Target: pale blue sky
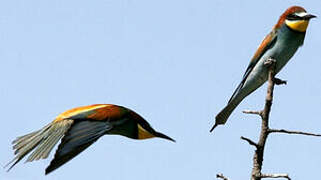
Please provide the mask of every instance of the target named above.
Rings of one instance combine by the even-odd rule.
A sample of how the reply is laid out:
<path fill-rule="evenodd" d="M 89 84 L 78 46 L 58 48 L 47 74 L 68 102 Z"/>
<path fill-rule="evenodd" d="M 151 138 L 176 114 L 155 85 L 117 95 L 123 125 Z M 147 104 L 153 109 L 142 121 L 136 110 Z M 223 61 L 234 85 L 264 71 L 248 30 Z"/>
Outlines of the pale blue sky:
<path fill-rule="evenodd" d="M 154 128 L 176 139 L 177 143 L 156 139 L 137 141 L 118 136 L 105 136 L 77 157 L 49 175 L 44 177 L 44 170 L 52 158 L 53 152 L 48 159 L 26 164 L 20 163 L 7 174 L 3 168 L 0 172 L 0 179 L 17 180 L 101 179 L 120 180 L 137 179 L 152 180 L 177 179 L 192 180 L 196 179 L 213 180 L 216 173 L 223 173 L 232 179 L 249 179 L 252 163 L 253 148 L 240 139 L 240 135 L 256 139 L 258 135 L 260 121 L 258 117 L 242 114 L 241 110 L 250 109 L 257 110 L 263 107 L 266 85 L 244 100 L 231 116 L 226 126 L 220 126 L 210 135 L 209 130 L 214 122 L 214 117 L 226 104 L 241 79 L 251 57 L 264 36 L 269 32 L 282 12 L 291 5 L 300 5 L 306 8 L 308 12 L 321 16 L 321 1 L 247 1 L 243 0 L 233 1 L 219 0 L 181 1 L 119 0 L 98 1 L 70 0 L 36 1 L 12 0 L 0 2 L 0 91 L 2 122 L 0 138 L 0 165 L 4 165 L 14 157 L 10 142 L 16 137 L 38 129 L 50 122 L 60 113 L 73 107 L 98 103 L 107 103 L 123 105 L 136 111 L 152 124 Z M 289 81 L 287 86 L 276 87 L 271 119 L 271 127 L 321 133 L 320 111 L 321 103 L 321 63 L 319 55 L 321 44 L 320 31 L 321 27 L 320 18 L 311 21 L 304 44 L 278 76 Z M 315 179 L 320 177 L 321 157 L 321 139 L 301 136 L 283 135 L 271 135 L 267 143 L 263 171 L 267 173 L 289 173 L 293 179 Z"/>

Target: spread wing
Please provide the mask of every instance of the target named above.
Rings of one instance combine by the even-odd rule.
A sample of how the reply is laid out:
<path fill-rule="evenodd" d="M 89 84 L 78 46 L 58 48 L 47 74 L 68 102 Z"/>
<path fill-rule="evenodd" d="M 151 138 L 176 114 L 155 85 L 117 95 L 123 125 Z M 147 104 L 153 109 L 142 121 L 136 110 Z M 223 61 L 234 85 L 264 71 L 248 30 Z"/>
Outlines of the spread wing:
<path fill-rule="evenodd" d="M 275 43 L 277 39 L 277 34 L 275 30 L 271 32 L 264 38 L 264 39 L 255 53 L 250 62 L 244 74 L 241 82 L 236 89 L 228 102 L 230 102 L 238 93 L 243 86 L 248 76 L 251 72 L 257 63 L 267 50 L 269 50 Z"/>
<path fill-rule="evenodd" d="M 46 169 L 46 174 L 47 174 L 58 168 L 76 156 L 96 141 L 108 131 L 113 127 L 108 122 L 104 121 L 99 121 L 85 120 L 83 121 L 75 121 L 73 125 L 70 128 L 62 139 L 61 144 L 59 145 L 54 157 L 50 164 Z"/>
<path fill-rule="evenodd" d="M 110 122 L 115 122 L 121 123 L 124 121 L 119 121 L 128 111 L 126 108 L 109 104 L 93 104 L 95 105 L 84 106 L 71 109 L 64 112 L 57 116 L 55 120 L 39 130 L 17 138 L 13 143 L 13 148 L 15 151 L 15 157 L 5 167 L 9 166 L 8 171 L 24 158 L 26 155 L 30 154 L 26 162 L 47 158 L 51 151 L 61 138 L 62 138 L 61 144 L 59 145 L 53 160 L 47 169 L 46 174 L 54 170 L 73 158 L 88 147 L 112 128 Z"/>

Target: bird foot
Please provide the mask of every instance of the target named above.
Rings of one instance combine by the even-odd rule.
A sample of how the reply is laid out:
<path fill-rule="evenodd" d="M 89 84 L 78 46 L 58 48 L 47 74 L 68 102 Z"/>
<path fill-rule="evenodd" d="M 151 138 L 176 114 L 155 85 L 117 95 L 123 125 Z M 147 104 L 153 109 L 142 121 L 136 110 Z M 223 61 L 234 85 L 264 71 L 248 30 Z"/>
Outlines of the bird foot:
<path fill-rule="evenodd" d="M 269 58 L 264 61 L 264 65 L 269 66 L 273 64 L 274 63 L 276 63 L 276 60 L 272 58 Z"/>

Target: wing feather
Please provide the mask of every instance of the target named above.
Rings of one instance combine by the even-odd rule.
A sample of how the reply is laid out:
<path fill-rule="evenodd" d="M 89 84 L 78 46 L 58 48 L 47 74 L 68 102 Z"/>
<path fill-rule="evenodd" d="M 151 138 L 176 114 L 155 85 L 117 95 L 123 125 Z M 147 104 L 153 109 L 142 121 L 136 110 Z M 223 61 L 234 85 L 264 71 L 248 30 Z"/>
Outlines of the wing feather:
<path fill-rule="evenodd" d="M 78 121 L 74 123 L 66 134 L 62 139 L 61 144 L 59 145 L 54 157 L 50 164 L 46 169 L 46 174 L 47 174 L 58 168 L 76 156 L 92 144 L 112 128 L 111 124 L 105 121 L 96 121 L 86 120 L 84 121 Z"/>
<path fill-rule="evenodd" d="M 228 102 L 229 104 L 231 101 L 238 93 L 243 86 L 249 74 L 250 74 L 257 63 L 267 50 L 269 50 L 275 43 L 277 39 L 277 34 L 275 30 L 274 30 L 268 34 L 264 39 L 255 53 L 250 62 L 243 76 L 242 80 L 232 95 Z"/>

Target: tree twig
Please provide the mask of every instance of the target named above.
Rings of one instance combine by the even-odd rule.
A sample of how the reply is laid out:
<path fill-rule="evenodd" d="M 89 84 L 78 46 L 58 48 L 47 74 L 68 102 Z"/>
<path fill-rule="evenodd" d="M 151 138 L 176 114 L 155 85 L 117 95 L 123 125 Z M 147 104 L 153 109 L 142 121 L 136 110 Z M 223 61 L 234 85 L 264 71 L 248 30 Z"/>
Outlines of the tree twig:
<path fill-rule="evenodd" d="M 250 139 L 243 136 L 241 136 L 241 139 L 246 141 L 251 145 L 255 146 L 256 148 L 258 146 L 257 143 L 256 143 Z"/>
<path fill-rule="evenodd" d="M 243 110 L 245 111 L 241 111 L 246 114 L 251 114 L 258 115 L 262 117 L 262 111 L 257 111 L 247 110 Z"/>
<path fill-rule="evenodd" d="M 261 174 L 261 178 L 285 178 L 289 180 L 291 180 L 291 178 L 287 175 L 289 174 Z"/>
<path fill-rule="evenodd" d="M 310 132 L 295 131 L 288 130 L 282 129 L 269 129 L 269 133 L 281 133 L 292 134 L 301 135 L 314 136 L 321 137 L 321 134 L 309 133 Z"/>
<path fill-rule="evenodd" d="M 216 177 L 217 178 L 224 180 L 230 180 L 221 173 L 219 174 L 217 174 Z"/>

